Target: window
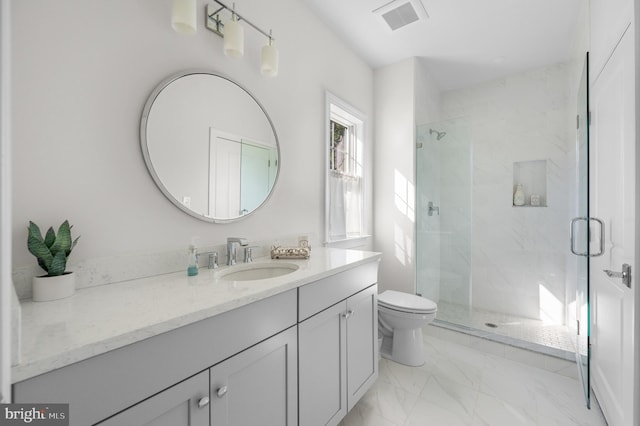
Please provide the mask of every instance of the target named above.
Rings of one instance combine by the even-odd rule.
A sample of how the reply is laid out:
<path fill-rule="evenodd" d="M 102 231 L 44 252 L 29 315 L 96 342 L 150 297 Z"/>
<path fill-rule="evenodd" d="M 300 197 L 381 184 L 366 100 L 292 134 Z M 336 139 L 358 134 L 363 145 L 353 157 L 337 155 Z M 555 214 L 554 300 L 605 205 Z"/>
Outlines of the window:
<path fill-rule="evenodd" d="M 328 138 L 327 163 L 326 218 L 326 239 L 328 243 L 356 238 L 365 237 L 364 212 L 364 115 L 332 94 L 327 93 L 327 132 Z"/>

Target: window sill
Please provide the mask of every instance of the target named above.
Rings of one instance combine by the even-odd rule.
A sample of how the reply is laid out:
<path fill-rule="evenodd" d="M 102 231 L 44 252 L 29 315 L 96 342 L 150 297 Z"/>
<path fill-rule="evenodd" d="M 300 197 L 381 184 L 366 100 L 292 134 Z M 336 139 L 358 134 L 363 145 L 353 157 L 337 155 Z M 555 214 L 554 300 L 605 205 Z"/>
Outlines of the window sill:
<path fill-rule="evenodd" d="M 347 238 L 338 240 L 332 240 L 323 242 L 324 246 L 340 245 L 349 244 L 353 244 L 362 243 L 369 239 L 373 237 L 373 236 L 369 234 L 365 234 L 360 236 Z"/>

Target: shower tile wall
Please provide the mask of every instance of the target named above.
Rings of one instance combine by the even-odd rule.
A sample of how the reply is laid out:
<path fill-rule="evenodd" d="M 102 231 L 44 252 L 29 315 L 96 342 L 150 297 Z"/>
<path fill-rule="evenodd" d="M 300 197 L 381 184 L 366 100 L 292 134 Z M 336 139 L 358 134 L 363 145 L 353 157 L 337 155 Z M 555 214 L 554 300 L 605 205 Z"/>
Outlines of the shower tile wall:
<path fill-rule="evenodd" d="M 571 120 L 568 108 L 567 66 L 561 64 L 510 76 L 485 84 L 444 93 L 442 97 L 442 122 L 457 117 L 466 117 L 470 124 L 472 169 L 471 242 L 470 259 L 472 274 L 469 298 L 474 307 L 562 323 L 565 317 L 565 259 L 567 248 L 568 198 L 573 180 L 570 174 L 570 146 L 574 141 L 567 131 L 567 121 Z M 548 207 L 513 207 L 513 162 L 547 160 L 547 189 Z M 457 185 L 469 171 L 464 167 L 448 167 L 445 160 L 439 167 L 461 174 L 458 181 L 451 175 L 452 187 L 441 186 L 444 206 L 446 197 L 451 205 L 464 205 L 464 200 L 455 200 L 456 196 L 468 197 Z M 440 298 L 451 302 L 460 303 L 456 276 L 451 284 L 442 272 Z M 466 261 L 464 256 L 446 256 L 441 253 L 441 271 L 459 271 L 460 265 L 446 263 Z M 447 220 L 455 218 L 456 212 L 454 208 L 450 215 L 441 215 L 441 229 L 447 229 Z M 466 241 L 451 241 L 446 246 L 450 249 L 463 246 Z M 449 234 L 451 238 L 469 238 L 465 232 Z M 446 161 L 465 161 L 459 156 Z M 449 285 L 455 290 L 446 292 Z"/>

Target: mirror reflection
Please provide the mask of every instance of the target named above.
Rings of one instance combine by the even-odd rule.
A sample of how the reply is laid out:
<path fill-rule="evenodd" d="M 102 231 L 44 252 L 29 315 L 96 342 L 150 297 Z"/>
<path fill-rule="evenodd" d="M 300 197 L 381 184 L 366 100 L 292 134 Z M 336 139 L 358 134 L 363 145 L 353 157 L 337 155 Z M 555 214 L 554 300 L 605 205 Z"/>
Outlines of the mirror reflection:
<path fill-rule="evenodd" d="M 162 82 L 151 95 L 144 110 L 141 126 L 141 142 L 146 164 L 154 180 L 163 193 L 180 209 L 197 218 L 213 222 L 224 222 L 238 219 L 254 211 L 267 200 L 275 184 L 278 173 L 279 154 L 277 137 L 271 121 L 266 112 L 257 100 L 241 86 L 225 77 L 208 72 L 186 72 L 172 77 Z"/>

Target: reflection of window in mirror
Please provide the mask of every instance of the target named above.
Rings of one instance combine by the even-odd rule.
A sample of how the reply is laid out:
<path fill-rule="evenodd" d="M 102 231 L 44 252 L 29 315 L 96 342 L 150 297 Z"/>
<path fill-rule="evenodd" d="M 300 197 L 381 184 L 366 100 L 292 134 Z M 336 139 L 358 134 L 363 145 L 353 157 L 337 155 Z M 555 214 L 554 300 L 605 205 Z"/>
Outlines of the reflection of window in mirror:
<path fill-rule="evenodd" d="M 358 238 L 365 236 L 364 211 L 364 202 L 366 188 L 364 182 L 364 135 L 365 119 L 364 115 L 347 103 L 332 94 L 327 93 L 328 156 L 327 160 L 328 176 L 326 186 L 326 239 L 328 243 Z"/>

